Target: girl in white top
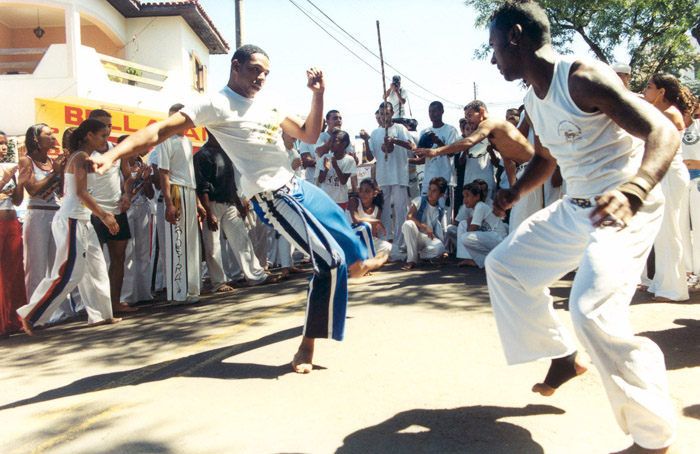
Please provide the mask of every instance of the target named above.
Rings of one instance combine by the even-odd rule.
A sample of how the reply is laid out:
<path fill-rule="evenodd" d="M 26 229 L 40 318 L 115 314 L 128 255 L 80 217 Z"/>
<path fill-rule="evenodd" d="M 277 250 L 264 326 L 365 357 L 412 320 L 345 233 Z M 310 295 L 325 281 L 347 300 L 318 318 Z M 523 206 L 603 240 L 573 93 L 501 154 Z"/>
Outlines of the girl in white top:
<path fill-rule="evenodd" d="M 23 234 L 25 281 L 27 295 L 31 295 L 41 280 L 45 278 L 49 273 L 56 249 L 51 232 L 51 223 L 56 212 L 59 208 L 57 192 L 60 192 L 61 180 L 67 156 L 61 154 L 53 160 L 47 154 L 57 145 L 52 129 L 44 123 L 39 123 L 28 128 L 25 138 L 26 155 L 18 160 L 19 170 L 30 171 L 30 177 L 24 187 L 29 195 L 26 214 L 23 225 Z"/>
<path fill-rule="evenodd" d="M 55 215 L 52 228 L 56 249 L 56 256 L 51 274 L 40 282 L 27 305 L 20 307 L 17 311 L 21 318 L 24 329 L 29 335 L 33 335 L 33 327 L 47 322 L 53 312 L 70 292 L 77 286 L 83 299 L 88 317 L 88 325 L 93 326 L 109 323 L 115 323 L 121 320 L 113 317 L 109 291 L 109 283 L 105 261 L 98 239 L 90 220 L 91 213 L 100 218 L 113 235 L 118 232 L 118 225 L 113 215 L 100 208 L 90 194 L 91 188 L 94 181 L 94 174 L 87 172 L 87 159 L 91 152 L 106 146 L 107 132 L 105 125 L 98 120 L 85 120 L 74 132 L 70 140 L 72 153 L 67 163 L 64 178 L 64 196 L 61 208 Z"/>
<path fill-rule="evenodd" d="M 353 197 L 349 202 L 347 212 L 350 221 L 356 233 L 367 246 L 368 254 L 372 257 L 378 254 L 390 252 L 392 245 L 387 241 L 378 239 L 379 232 L 386 233 L 385 228 L 381 221 L 381 215 L 384 203 L 383 196 L 379 191 L 379 187 L 374 179 L 368 178 L 361 181 L 359 189 L 359 197 Z"/>
<path fill-rule="evenodd" d="M 681 208 L 687 204 L 689 177 L 688 171 L 684 163 L 680 147 L 673 159 L 668 170 L 660 183 L 665 199 L 663 221 L 659 232 L 654 242 L 655 260 L 655 275 L 651 281 L 643 278 L 643 287 L 647 285 L 647 290 L 655 295 L 652 299 L 656 301 L 683 301 L 689 299 L 683 255 L 682 240 L 680 222 Z M 650 78 L 644 91 L 644 99 L 662 111 L 674 124 L 681 135 L 685 127 L 683 120 L 683 112 L 693 108 L 682 95 L 679 82 L 674 76 L 667 74 L 655 74 Z"/>
<path fill-rule="evenodd" d="M 460 231 L 463 227 L 467 231 L 458 236 L 468 256 L 457 265 L 461 266 L 473 266 L 484 267 L 486 256 L 493 249 L 507 236 L 507 229 L 502 220 L 494 215 L 491 206 L 485 203 L 487 191 L 476 182 L 465 185 L 463 193 L 464 205 L 474 210 L 471 218 L 460 223 Z"/>
<path fill-rule="evenodd" d="M 21 204 L 23 200 L 24 186 L 30 175 L 29 169 L 25 169 L 16 177 L 17 164 L 12 163 L 0 163 L 0 261 L 2 265 L 0 269 L 0 338 L 20 330 L 21 322 L 15 311 L 20 306 L 26 301 L 26 293 L 23 279 L 24 275 L 23 266 L 21 229 L 14 206 Z M 0 132 L 0 160 L 5 159 L 7 152 L 7 137 L 4 132 Z"/>

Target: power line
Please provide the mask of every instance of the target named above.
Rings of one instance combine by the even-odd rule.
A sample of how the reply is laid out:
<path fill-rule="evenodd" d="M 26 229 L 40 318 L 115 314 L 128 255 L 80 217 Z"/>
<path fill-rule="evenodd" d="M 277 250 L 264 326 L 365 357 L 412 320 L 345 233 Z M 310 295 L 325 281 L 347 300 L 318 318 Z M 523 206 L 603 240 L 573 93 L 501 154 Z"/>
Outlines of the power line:
<path fill-rule="evenodd" d="M 306 0 L 334 25 L 351 39 L 358 44 L 368 52 L 378 59 L 380 58 L 379 56 L 343 28 L 310 0 Z M 428 93 L 444 101 L 461 107 L 461 104 L 456 103 L 440 96 L 427 89 L 414 80 L 404 74 L 385 60 L 385 64 L 404 77 L 404 78 L 423 90 Z"/>
<path fill-rule="evenodd" d="M 371 69 L 376 73 L 381 74 L 381 72 L 353 51 L 327 30 L 318 22 L 305 10 L 292 0 L 289 1 L 315 24 L 320 28 L 334 40 L 354 56 L 367 65 Z M 419 95 L 411 90 L 407 90 L 413 95 L 420 99 L 425 101 L 430 102 L 430 100 L 426 98 Z M 408 77 L 406 77 L 409 81 Z M 452 103 L 456 105 L 458 104 Z"/>

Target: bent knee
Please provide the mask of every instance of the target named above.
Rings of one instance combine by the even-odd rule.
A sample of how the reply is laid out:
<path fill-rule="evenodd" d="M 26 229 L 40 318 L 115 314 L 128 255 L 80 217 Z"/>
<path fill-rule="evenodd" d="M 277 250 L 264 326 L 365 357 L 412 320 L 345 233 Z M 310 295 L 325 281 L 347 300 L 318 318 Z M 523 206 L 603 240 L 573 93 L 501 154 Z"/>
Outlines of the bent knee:
<path fill-rule="evenodd" d="M 485 267 L 487 272 L 496 272 L 500 269 L 503 269 L 504 265 L 508 263 L 508 249 L 504 242 L 503 242 L 490 251 L 485 260 Z"/>

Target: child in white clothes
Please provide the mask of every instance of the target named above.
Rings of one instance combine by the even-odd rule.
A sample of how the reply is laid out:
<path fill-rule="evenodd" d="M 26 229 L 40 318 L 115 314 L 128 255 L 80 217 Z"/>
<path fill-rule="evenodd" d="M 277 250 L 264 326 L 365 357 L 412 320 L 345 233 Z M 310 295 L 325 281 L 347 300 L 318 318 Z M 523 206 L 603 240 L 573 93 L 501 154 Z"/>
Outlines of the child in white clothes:
<path fill-rule="evenodd" d="M 392 246 L 389 242 L 378 238 L 380 232 L 386 234 L 385 228 L 381 221 L 381 215 L 384 203 L 383 196 L 379 191 L 378 185 L 374 179 L 368 178 L 360 182 L 359 193 L 359 197 L 353 197 L 349 202 L 347 214 L 357 235 L 367 244 L 368 254 L 373 257 L 383 252 L 390 253 Z"/>
<path fill-rule="evenodd" d="M 357 174 L 357 171 L 355 159 L 350 155 L 346 154 L 345 150 L 350 143 L 350 137 L 347 132 L 340 130 L 336 130 L 331 133 L 330 142 L 330 152 L 319 159 L 317 164 L 319 185 L 339 206 L 345 210 L 348 206 L 348 194 L 347 183 L 351 176 Z"/>
<path fill-rule="evenodd" d="M 483 268 L 487 254 L 500 243 L 507 235 L 507 229 L 502 220 L 494 215 L 491 206 L 485 203 L 487 191 L 479 184 L 475 182 L 465 185 L 463 192 L 464 205 L 474 210 L 471 219 L 461 222 L 459 240 L 468 256 L 457 265 L 461 266 L 476 266 Z"/>
<path fill-rule="evenodd" d="M 439 205 L 440 198 L 444 197 L 448 185 L 446 180 L 441 177 L 435 177 L 430 181 L 427 195 L 416 198 L 411 202 L 411 207 L 402 228 L 407 250 L 407 263 L 401 270 L 410 270 L 416 266 L 420 259 L 431 259 L 440 257 L 444 254 L 445 248 L 443 243 L 446 232 L 446 221 L 445 210 Z"/>

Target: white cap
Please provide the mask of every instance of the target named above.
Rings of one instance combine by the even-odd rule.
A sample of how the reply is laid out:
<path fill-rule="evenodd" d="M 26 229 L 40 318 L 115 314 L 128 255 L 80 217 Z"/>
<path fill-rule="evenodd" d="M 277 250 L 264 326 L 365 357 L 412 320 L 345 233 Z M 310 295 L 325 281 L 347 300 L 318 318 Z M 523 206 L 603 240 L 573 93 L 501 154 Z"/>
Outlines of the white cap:
<path fill-rule="evenodd" d="M 612 66 L 612 68 L 616 73 L 631 74 L 631 67 L 627 64 L 619 62 L 615 62 Z"/>

